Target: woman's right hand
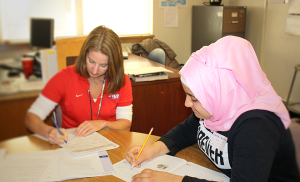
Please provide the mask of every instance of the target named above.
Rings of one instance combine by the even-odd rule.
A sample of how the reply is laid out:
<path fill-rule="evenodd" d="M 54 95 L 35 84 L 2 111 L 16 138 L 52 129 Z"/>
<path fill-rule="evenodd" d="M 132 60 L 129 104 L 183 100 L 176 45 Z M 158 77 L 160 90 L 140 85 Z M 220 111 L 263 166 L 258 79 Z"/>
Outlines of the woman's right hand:
<path fill-rule="evenodd" d="M 137 160 L 135 160 L 142 146 L 139 145 L 139 146 L 136 145 L 131 147 L 127 153 L 125 157 L 127 161 L 131 164 L 136 167 L 141 167 L 141 163 L 145 161 L 147 161 L 146 162 L 151 160 L 155 157 L 165 154 L 170 152 L 166 145 L 162 142 L 161 141 L 157 141 L 152 145 L 145 146 L 143 150 Z"/>
<path fill-rule="evenodd" d="M 63 128 L 60 128 L 60 129 L 63 134 L 63 135 L 60 134 L 56 128 L 52 128 L 49 133 L 48 136 L 48 141 L 52 144 L 61 144 L 65 142 L 63 141 L 67 141 L 69 136 L 67 131 Z"/>
<path fill-rule="evenodd" d="M 133 166 L 137 167 L 141 167 L 141 163 L 145 161 L 149 161 L 153 159 L 155 154 L 156 153 L 152 150 L 151 146 L 145 146 L 143 150 L 137 160 L 135 160 L 138 154 L 141 149 L 142 146 L 138 145 L 135 145 L 130 148 L 125 157 L 128 162 Z"/>

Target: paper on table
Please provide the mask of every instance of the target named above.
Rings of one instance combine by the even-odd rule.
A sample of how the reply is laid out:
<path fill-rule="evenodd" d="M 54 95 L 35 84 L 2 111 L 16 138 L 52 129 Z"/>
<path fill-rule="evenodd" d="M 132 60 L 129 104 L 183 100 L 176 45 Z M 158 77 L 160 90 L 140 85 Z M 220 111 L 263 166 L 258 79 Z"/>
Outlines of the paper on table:
<path fill-rule="evenodd" d="M 52 164 L 55 160 L 56 156 L 56 151 L 50 150 L 48 151 L 42 151 L 26 153 L 11 154 L 7 155 L 6 156 L 1 166 L 0 167 L 0 181 L 13 181 L 32 182 L 34 181 L 38 182 L 42 181 L 43 177 L 44 177 Z"/>
<path fill-rule="evenodd" d="M 125 159 L 116 163 L 113 165 L 116 172 L 115 176 L 123 180 L 130 182 L 132 177 L 136 174 L 140 173 L 143 169 L 147 168 L 155 170 L 167 172 L 171 172 L 180 166 L 186 163 L 186 160 L 179 158 L 167 155 L 164 155 L 157 157 L 152 160 L 148 162 L 144 162 L 142 163 L 140 168 L 135 167 L 131 169 L 131 164 Z"/>
<path fill-rule="evenodd" d="M 66 145 L 65 143 L 59 145 L 68 151 L 75 156 L 78 156 L 87 154 L 96 153 L 101 151 L 108 150 L 116 148 L 120 147 L 119 146 L 98 133 L 96 132 L 93 133 L 85 137 L 76 137 L 74 133 L 76 129 L 77 128 L 71 128 L 73 129 L 69 129 L 65 130 L 69 133 L 69 137 Z"/>
<path fill-rule="evenodd" d="M 77 157 L 71 156 L 66 150 L 62 149 L 57 149 L 57 157 L 51 168 L 48 172 L 43 181 L 58 181 L 77 178 L 90 177 L 109 175 L 115 174 L 113 167 L 106 151 L 103 151 L 98 153 Z M 105 157 L 106 161 L 101 160 Z"/>
<path fill-rule="evenodd" d="M 184 165 L 172 172 L 172 174 L 174 174 L 182 176 L 188 175 L 189 176 L 198 178 L 203 179 L 216 181 L 220 181 L 229 182 L 230 180 L 230 178 L 225 175 L 225 174 L 214 171 L 204 167 L 191 162 L 188 162 Z"/>
<path fill-rule="evenodd" d="M 167 155 L 164 155 L 157 157 L 152 160 L 148 162 L 143 162 L 141 167 L 139 168 L 133 167 L 135 168 L 131 169 L 131 164 L 128 163 L 126 159 L 123 160 L 118 162 L 113 165 L 115 169 L 116 174 L 113 176 L 115 176 L 123 180 L 130 182 L 132 177 L 136 174 L 140 173 L 143 169 L 148 168 L 154 170 L 163 171 L 182 176 L 187 175 L 200 178 L 201 179 L 207 179 L 217 181 L 222 181 L 229 182 L 229 178 L 225 175 L 221 173 L 211 170 L 196 164 L 192 163 L 180 158 L 172 156 Z"/>
<path fill-rule="evenodd" d="M 34 136 L 43 140 L 47 141 L 49 140 L 45 137 L 38 134 L 32 134 L 32 136 Z"/>
<path fill-rule="evenodd" d="M 43 181 L 59 181 L 68 179 L 99 176 L 110 175 L 115 173 L 113 167 L 106 151 L 98 153 L 83 156 L 79 157 L 74 157 L 65 150 L 61 148 L 60 149 L 43 151 L 23 153 L 13 154 L 6 155 L 5 159 L 1 162 L 0 169 L 0 181 L 15 181 L 30 182 L 34 181 L 38 182 Z"/>
<path fill-rule="evenodd" d="M 7 149 L 0 149 L 0 166 L 3 162 L 4 158 L 6 150 Z"/>
<path fill-rule="evenodd" d="M 138 67 L 140 68 L 129 69 L 125 69 L 125 73 L 128 74 L 132 74 L 136 75 L 143 74 L 151 73 L 164 72 L 168 72 L 172 73 L 174 72 L 163 67 Z"/>

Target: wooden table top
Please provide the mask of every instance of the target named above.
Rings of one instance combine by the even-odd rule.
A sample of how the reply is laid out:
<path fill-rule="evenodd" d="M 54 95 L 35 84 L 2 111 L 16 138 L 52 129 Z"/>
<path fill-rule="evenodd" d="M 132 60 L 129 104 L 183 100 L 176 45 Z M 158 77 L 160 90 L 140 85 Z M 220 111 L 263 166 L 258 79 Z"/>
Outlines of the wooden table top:
<path fill-rule="evenodd" d="M 99 133 L 116 144 L 120 145 L 118 148 L 107 151 L 112 163 L 113 164 L 118 162 L 124 159 L 127 152 L 131 146 L 136 145 L 142 145 L 148 134 L 133 132 L 126 131 L 106 130 L 102 130 L 97 133 Z M 6 154 L 10 154 L 17 153 L 38 151 L 49 150 L 60 148 L 60 146 L 51 144 L 48 142 L 36 137 L 32 135 L 26 135 L 28 136 L 19 137 L 7 140 L 0 142 L 0 148 L 6 148 Z M 201 150 L 193 146 L 191 146 L 177 153 L 176 156 L 203 166 L 210 169 L 220 172 L 212 163 Z M 111 182 L 124 181 L 114 176 L 111 175 L 107 176 L 101 176 L 97 177 L 76 179 L 66 180 L 67 181 L 78 182 L 76 181 L 84 182 L 103 181 L 107 182 Z M 152 144 L 157 141 L 160 137 L 152 135 L 148 139 L 147 145 Z"/>

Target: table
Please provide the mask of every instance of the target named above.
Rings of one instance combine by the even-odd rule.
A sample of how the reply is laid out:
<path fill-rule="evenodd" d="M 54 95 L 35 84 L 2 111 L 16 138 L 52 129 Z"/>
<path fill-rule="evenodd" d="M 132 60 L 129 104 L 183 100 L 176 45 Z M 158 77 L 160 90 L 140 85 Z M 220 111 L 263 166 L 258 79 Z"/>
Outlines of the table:
<path fill-rule="evenodd" d="M 192 110 L 184 106 L 185 98 L 185 94 L 182 88 L 179 73 L 178 75 L 178 70 L 169 67 L 165 67 L 175 73 L 167 73 L 170 79 L 147 82 L 132 82 L 133 102 L 133 115 L 131 131 L 146 133 L 148 133 L 151 127 L 156 128 L 153 132 L 154 135 L 162 136 L 172 128 L 181 122 L 191 114 Z M 24 120 L 28 109 L 38 96 L 41 91 L 32 91 L 30 92 L 21 92 L 5 95 L 0 95 L 0 141 L 14 137 L 26 135 L 31 133 L 25 128 Z M 124 59 L 124 66 L 129 69 L 148 66 L 164 66 L 156 62 L 129 53 L 128 59 Z M 52 125 L 51 114 L 45 119 L 46 123 Z"/>
<path fill-rule="evenodd" d="M 109 130 L 102 130 L 97 133 L 99 133 L 116 144 L 121 145 L 117 148 L 112 150 L 107 151 L 110 158 L 113 164 L 120 161 L 124 159 L 127 152 L 132 145 L 142 145 L 147 136 L 147 134 L 140 133 L 136 132 L 123 131 Z M 7 140 L 0 142 L 0 148 L 6 148 L 6 154 L 11 154 L 16 153 L 37 151 L 50 150 L 60 148 L 60 146 L 51 144 L 43 140 L 32 135 L 28 135 L 19 137 Z M 176 156 L 203 166 L 216 171 L 220 172 L 213 164 L 205 155 L 201 150 L 196 148 L 195 146 L 191 146 L 177 153 Z M 93 181 L 117 182 L 122 180 L 111 175 L 109 176 L 104 176 L 98 177 L 77 179 L 67 180 L 65 181 L 71 181 L 73 182 L 78 181 L 82 182 Z M 147 145 L 152 144 L 160 138 L 159 136 L 151 135 L 148 140 Z"/>

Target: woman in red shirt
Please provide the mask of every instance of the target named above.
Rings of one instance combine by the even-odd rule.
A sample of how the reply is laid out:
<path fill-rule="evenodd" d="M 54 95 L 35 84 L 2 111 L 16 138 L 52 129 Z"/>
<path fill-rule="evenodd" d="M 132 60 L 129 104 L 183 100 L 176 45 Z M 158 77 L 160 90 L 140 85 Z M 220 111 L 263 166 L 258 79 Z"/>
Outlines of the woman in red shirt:
<path fill-rule="evenodd" d="M 130 130 L 132 115 L 132 89 L 130 79 L 124 72 L 122 49 L 118 35 L 112 30 L 104 26 L 99 26 L 90 32 L 82 46 L 79 57 L 75 64 L 60 71 L 50 79 L 42 91 L 40 95 L 28 111 L 25 121 L 27 127 L 33 132 L 48 138 L 50 143 L 58 144 L 63 142 L 68 139 L 68 134 L 63 128 L 76 128 L 75 135 L 80 137 L 89 135 L 93 132 L 103 129 Z M 46 124 L 43 121 L 58 104 L 62 108 L 62 129 L 63 137 L 56 128 Z"/>

